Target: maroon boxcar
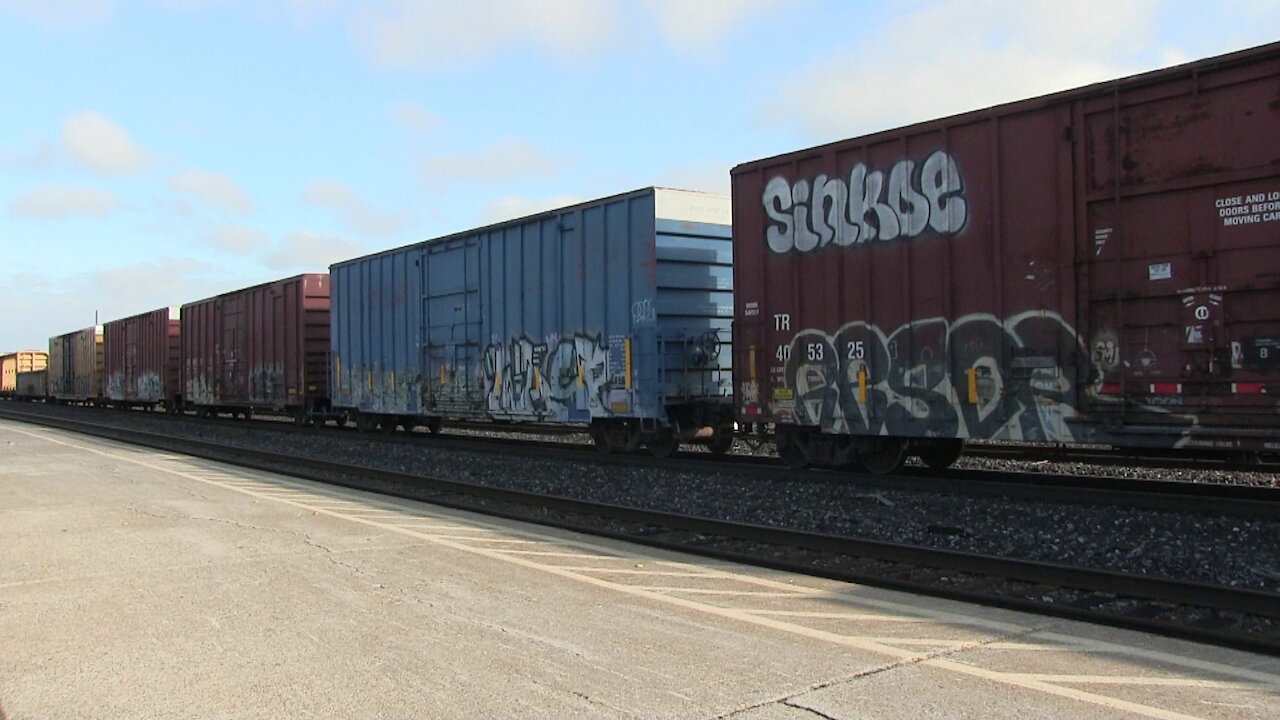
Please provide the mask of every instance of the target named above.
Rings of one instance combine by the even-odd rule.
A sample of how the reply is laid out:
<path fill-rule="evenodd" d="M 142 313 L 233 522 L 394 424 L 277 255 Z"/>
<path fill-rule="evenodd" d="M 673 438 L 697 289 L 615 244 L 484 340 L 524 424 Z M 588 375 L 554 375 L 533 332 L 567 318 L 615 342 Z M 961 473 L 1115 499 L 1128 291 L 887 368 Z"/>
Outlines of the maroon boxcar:
<path fill-rule="evenodd" d="M 293 415 L 300 420 L 328 407 L 328 367 L 330 295 L 328 274 L 307 274 L 239 290 L 181 306 L 181 345 L 184 402 L 205 417 L 221 412 L 248 414 L 258 412 Z"/>
<path fill-rule="evenodd" d="M 177 309 L 164 308 L 105 323 L 104 328 L 104 397 L 108 403 L 125 406 L 163 406 L 171 411 L 181 407 L 179 334 L 180 326 Z"/>
<path fill-rule="evenodd" d="M 950 464 L 968 438 L 1258 452 L 1280 450 L 1280 260 L 1280 48 L 1278 44 L 743 164 L 733 170 L 736 412 L 739 422 L 775 430 L 780 453 L 789 463 L 861 461 L 872 470 L 892 469 L 911 453 L 934 465 Z"/>

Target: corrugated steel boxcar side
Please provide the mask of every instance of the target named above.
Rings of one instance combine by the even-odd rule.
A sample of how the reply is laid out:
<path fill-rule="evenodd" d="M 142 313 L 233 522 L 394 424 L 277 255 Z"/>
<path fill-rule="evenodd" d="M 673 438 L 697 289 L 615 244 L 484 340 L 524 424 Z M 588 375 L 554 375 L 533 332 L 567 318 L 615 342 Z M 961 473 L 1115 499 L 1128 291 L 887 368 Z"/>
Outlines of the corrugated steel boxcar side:
<path fill-rule="evenodd" d="M 102 326 L 95 326 L 50 338 L 47 373 L 48 377 L 47 388 L 49 397 L 56 401 L 86 403 L 98 403 L 102 400 L 103 378 Z"/>
<path fill-rule="evenodd" d="M 865 438 L 910 438 L 921 456 L 943 463 L 962 438 L 1265 450 L 1280 450 L 1280 418 L 1275 410 L 1280 364 L 1280 43 L 1240 53 L 744 164 L 732 171 L 735 241 L 737 415 L 742 422 L 781 424 L 781 449 L 793 459 L 847 460 L 852 444 L 879 460 L 893 461 L 895 443 Z"/>
<path fill-rule="evenodd" d="M 18 373 L 16 379 L 16 389 L 14 395 L 16 399 L 29 401 L 44 400 L 47 395 L 47 380 L 48 374 L 46 369 Z"/>
<path fill-rule="evenodd" d="M 163 405 L 171 409 L 180 408 L 180 322 L 177 309 L 164 308 L 105 323 L 104 328 L 104 395 L 107 402 L 124 405 Z"/>
<path fill-rule="evenodd" d="M 705 439 L 730 422 L 729 330 L 733 303 L 728 197 L 651 187 L 333 265 L 333 382 L 335 406 L 356 409 L 366 425 L 420 422 L 436 428 L 443 417 L 593 424 L 603 446 L 636 447 L 643 439 L 656 449 L 701 433 Z"/>
<path fill-rule="evenodd" d="M 329 278 L 328 274 L 305 274 L 182 305 L 180 337 L 184 404 L 206 415 L 222 412 L 264 412 L 293 414 L 302 421 L 314 410 L 328 408 Z"/>
<path fill-rule="evenodd" d="M 11 396 L 17 394 L 19 374 L 45 370 L 48 363 L 48 353 L 41 350 L 21 350 L 0 356 L 0 396 Z"/>

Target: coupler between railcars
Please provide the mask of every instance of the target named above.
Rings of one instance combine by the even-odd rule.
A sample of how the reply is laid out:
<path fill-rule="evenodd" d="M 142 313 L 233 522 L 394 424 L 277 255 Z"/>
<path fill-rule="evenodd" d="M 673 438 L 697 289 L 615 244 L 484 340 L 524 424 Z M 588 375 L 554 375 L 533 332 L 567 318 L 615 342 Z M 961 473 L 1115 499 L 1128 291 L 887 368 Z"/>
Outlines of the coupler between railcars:
<path fill-rule="evenodd" d="M 308 398 L 302 405 L 292 408 L 292 416 L 295 425 L 300 426 L 310 425 L 316 428 L 323 428 L 330 419 L 341 428 L 348 422 L 348 411 L 332 407 L 327 398 Z"/>
<path fill-rule="evenodd" d="M 602 453 L 633 452 L 643 446 L 655 457 L 667 457 L 677 452 L 682 444 L 703 444 L 714 454 L 726 454 L 732 447 L 735 435 L 735 426 L 728 411 L 718 407 L 710 408 L 696 406 L 673 406 L 667 408 L 667 422 L 663 423 L 654 418 L 599 418 L 593 420 L 589 431 L 597 449 Z"/>

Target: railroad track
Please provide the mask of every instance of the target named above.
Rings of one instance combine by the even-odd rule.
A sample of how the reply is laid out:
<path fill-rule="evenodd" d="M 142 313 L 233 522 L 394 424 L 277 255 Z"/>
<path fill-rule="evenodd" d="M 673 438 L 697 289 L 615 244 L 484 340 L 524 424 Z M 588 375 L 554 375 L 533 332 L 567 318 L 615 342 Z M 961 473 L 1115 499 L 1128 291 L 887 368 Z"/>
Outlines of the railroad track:
<path fill-rule="evenodd" d="M 755 525 L 615 505 L 329 462 L 298 456 L 228 446 L 68 418 L 16 413 L 5 407 L 1 416 L 193 456 L 523 521 L 527 521 L 679 551 L 806 574 L 1128 628 L 1272 654 L 1280 654 L 1280 593 L 995 557 Z"/>
<path fill-rule="evenodd" d="M 536 457 L 618 466 L 756 476 L 772 482 L 853 483 L 869 491 L 906 491 L 996 497 L 1054 503 L 1077 503 L 1138 508 L 1174 512 L 1239 514 L 1265 518 L 1280 518 L 1280 487 L 1259 485 L 1002 470 L 951 469 L 943 471 L 911 466 L 894 475 L 884 476 L 829 469 L 793 470 L 770 456 L 740 454 L 716 455 L 706 452 L 684 452 L 662 459 L 641 452 L 629 454 L 602 454 L 589 444 L 549 440 L 457 434 L 447 431 L 437 436 L 425 432 L 359 433 L 359 437 L 372 444 L 406 444 L 487 453 L 520 454 Z M 106 414 L 122 419 L 157 418 L 213 428 L 244 426 L 260 431 L 284 434 L 313 435 L 318 430 L 278 419 L 233 420 L 229 418 L 203 419 L 191 415 L 169 416 L 125 410 L 77 408 L 72 411 L 94 417 Z M 28 406 L 0 406 L 0 414 L 42 416 L 46 407 Z M 344 432 L 355 436 L 357 429 L 352 426 L 327 428 L 322 432 Z"/>
<path fill-rule="evenodd" d="M 1058 463 L 1071 462 L 1105 466 L 1123 465 L 1165 469 L 1242 471 L 1247 472 L 1280 472 L 1280 462 L 1275 461 L 1276 455 L 1260 458 L 1253 455 L 1224 452 L 1217 458 L 1207 456 L 1187 457 L 1175 451 L 1143 450 L 1135 448 L 1086 447 L 1062 445 L 1003 444 L 979 441 L 967 443 L 964 456 L 1001 460 L 1037 461 Z"/>

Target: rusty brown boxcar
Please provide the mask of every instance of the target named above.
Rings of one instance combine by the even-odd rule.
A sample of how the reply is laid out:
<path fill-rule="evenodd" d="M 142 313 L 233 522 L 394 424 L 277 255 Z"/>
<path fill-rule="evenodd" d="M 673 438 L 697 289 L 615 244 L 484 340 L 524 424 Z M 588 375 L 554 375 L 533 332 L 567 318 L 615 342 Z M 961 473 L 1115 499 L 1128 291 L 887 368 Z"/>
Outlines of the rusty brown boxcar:
<path fill-rule="evenodd" d="M 732 171 L 735 260 L 735 411 L 739 422 L 775 430 L 780 454 L 791 464 L 861 462 L 871 470 L 891 470 L 913 453 L 933 465 L 949 465 L 969 438 L 1256 452 L 1280 451 L 1280 126 L 1280 49 L 1277 44 L 743 164 Z"/>
<path fill-rule="evenodd" d="M 101 326 L 94 326 L 50 338 L 47 373 L 47 387 L 48 397 L 55 402 L 97 404 L 102 401 L 103 340 Z"/>
<path fill-rule="evenodd" d="M 21 374 L 46 370 L 48 362 L 48 354 L 41 350 L 21 350 L 11 353 L 0 355 L 0 397 L 12 397 L 18 394 L 19 385 L 17 377 Z"/>
<path fill-rule="evenodd" d="M 180 365 L 180 352 L 179 341 L 180 321 L 176 309 L 164 308 L 105 323 L 104 328 L 104 396 L 108 403 L 125 406 L 163 406 L 173 411 L 181 406 L 179 377 Z"/>
<path fill-rule="evenodd" d="M 328 274 L 306 274 L 227 293 L 182 306 L 180 337 L 184 404 L 207 416 L 220 412 L 289 414 L 305 419 L 310 412 L 323 411 L 328 405 L 328 371 L 330 298 Z"/>

